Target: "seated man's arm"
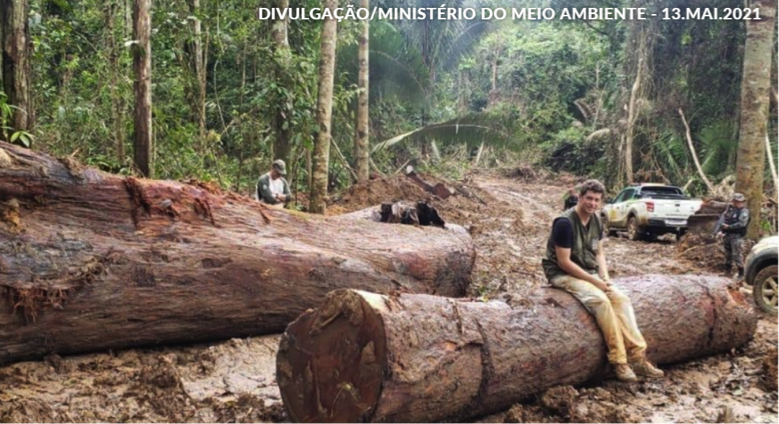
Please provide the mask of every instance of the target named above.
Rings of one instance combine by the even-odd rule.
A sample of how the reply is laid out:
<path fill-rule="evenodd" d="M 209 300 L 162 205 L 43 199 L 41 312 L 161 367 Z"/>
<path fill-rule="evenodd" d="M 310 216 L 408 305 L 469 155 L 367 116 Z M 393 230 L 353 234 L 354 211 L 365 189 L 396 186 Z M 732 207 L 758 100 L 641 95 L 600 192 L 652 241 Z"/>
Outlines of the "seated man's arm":
<path fill-rule="evenodd" d="M 587 272 L 571 260 L 571 249 L 558 246 L 555 246 L 557 256 L 558 264 L 563 271 L 576 278 L 589 282 L 598 288 L 604 291 L 607 290 L 608 286 L 603 280 Z"/>
<path fill-rule="evenodd" d="M 292 199 L 291 193 L 288 182 L 285 178 L 284 183 L 284 193 L 283 191 L 284 198 L 284 202 L 287 203 L 291 201 Z"/>
<path fill-rule="evenodd" d="M 609 281 L 610 279 L 607 266 L 604 249 L 604 240 L 600 240 L 598 244 L 598 250 L 596 254 L 596 260 L 598 264 L 599 274 L 603 281 Z"/>
<path fill-rule="evenodd" d="M 604 291 L 607 287 L 600 278 L 589 273 L 583 269 L 577 264 L 571 260 L 571 252 L 574 242 L 574 237 L 572 225 L 568 219 L 558 219 L 553 223 L 552 236 L 552 240 L 555 246 L 558 265 L 564 272 L 573 277 L 579 279 L 589 282 Z"/>

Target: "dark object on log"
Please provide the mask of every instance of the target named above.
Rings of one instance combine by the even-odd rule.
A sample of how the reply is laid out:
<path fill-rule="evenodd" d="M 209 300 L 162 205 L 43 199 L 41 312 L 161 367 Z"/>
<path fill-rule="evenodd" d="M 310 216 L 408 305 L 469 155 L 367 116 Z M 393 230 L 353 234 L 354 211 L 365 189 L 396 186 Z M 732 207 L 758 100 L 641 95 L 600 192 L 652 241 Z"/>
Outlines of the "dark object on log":
<path fill-rule="evenodd" d="M 450 296 L 465 295 L 475 256 L 472 241 L 463 228 L 455 226 L 445 229 L 380 224 L 367 219 L 367 214 L 328 218 L 269 208 L 249 198 L 219 191 L 206 183 L 182 183 L 119 177 L 0 142 L 0 363 L 57 353 L 62 354 L 165 343 L 190 342 L 280 332 L 306 309 L 317 306 L 328 292 L 341 288 L 356 288 L 386 293 L 396 290 Z"/>
<path fill-rule="evenodd" d="M 426 202 L 422 201 L 418 201 L 415 206 L 408 206 L 401 202 L 391 203 L 383 203 L 378 212 L 376 221 L 386 223 L 399 223 L 408 225 L 435 226 L 445 228 L 445 223 L 433 206 Z"/>
<path fill-rule="evenodd" d="M 319 309 L 306 312 L 286 329 L 277 358 L 277 379 L 290 419 L 300 422 L 435 422 L 445 420 L 460 420 L 509 408 L 513 404 L 553 386 L 578 384 L 604 376 L 607 369 L 606 349 L 601 332 L 591 314 L 567 292 L 545 287 L 534 292 L 529 299 L 513 306 L 501 301 L 487 302 L 463 301 L 427 295 L 385 296 L 343 289 L 330 294 Z M 753 309 L 738 292 L 729 292 L 727 278 L 691 276 L 646 276 L 620 279 L 616 281 L 632 299 L 640 327 L 648 343 L 648 358 L 655 363 L 665 364 L 728 351 L 749 341 L 755 332 L 757 319 Z"/>
<path fill-rule="evenodd" d="M 426 191 L 442 199 L 446 199 L 452 195 L 451 191 L 442 183 L 438 183 L 434 186 L 422 180 L 415 172 L 412 166 L 408 166 L 406 172 L 406 176 L 410 179 L 415 183 Z"/>

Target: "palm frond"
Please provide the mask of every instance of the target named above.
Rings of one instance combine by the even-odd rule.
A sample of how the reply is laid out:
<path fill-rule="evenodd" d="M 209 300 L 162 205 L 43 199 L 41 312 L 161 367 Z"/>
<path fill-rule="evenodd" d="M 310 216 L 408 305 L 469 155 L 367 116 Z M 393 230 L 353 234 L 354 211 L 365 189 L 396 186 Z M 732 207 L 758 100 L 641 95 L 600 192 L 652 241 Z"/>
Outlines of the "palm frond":
<path fill-rule="evenodd" d="M 511 132 L 494 118 L 485 113 L 470 115 L 439 123 L 423 126 L 383 141 L 374 146 L 372 153 L 382 150 L 404 141 L 419 141 L 436 140 L 446 145 L 462 143 L 470 145 L 477 145 L 483 142 L 490 145 L 508 146 L 512 138 Z"/>
<path fill-rule="evenodd" d="M 698 134 L 697 138 L 701 145 L 700 153 L 701 155 L 701 167 L 706 174 L 716 176 L 727 172 L 732 160 L 735 156 L 738 145 L 738 141 L 731 124 L 727 122 L 721 122 L 703 128 Z"/>
<path fill-rule="evenodd" d="M 408 103 L 420 104 L 428 101 L 431 85 L 427 69 L 418 51 L 410 47 L 407 42 L 394 25 L 385 21 L 380 21 L 371 24 L 371 30 L 369 42 L 370 92 L 370 100 L 373 105 L 382 99 L 396 98 Z M 338 67 L 347 84 L 357 85 L 357 45 L 350 45 L 340 51 L 338 57 Z"/>

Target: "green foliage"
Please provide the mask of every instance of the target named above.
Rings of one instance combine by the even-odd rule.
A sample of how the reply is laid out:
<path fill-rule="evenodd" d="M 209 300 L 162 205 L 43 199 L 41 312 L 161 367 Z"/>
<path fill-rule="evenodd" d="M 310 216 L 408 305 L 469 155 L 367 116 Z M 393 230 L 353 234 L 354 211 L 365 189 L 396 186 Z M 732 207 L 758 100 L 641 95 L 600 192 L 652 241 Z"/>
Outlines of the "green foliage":
<path fill-rule="evenodd" d="M 15 106 L 8 104 L 8 100 L 7 96 L 4 92 L 0 91 L 0 128 L 2 135 L 2 139 L 8 140 L 9 142 L 21 145 L 25 147 L 29 148 L 34 138 L 32 134 L 24 130 L 16 130 L 8 125 L 10 123 L 15 110 L 19 109 Z"/>
<path fill-rule="evenodd" d="M 470 162 L 472 150 L 483 143 L 495 152 L 544 152 L 540 162 L 553 168 L 615 180 L 617 145 L 625 131 L 626 105 L 635 72 L 636 40 L 644 33 L 651 61 L 635 131 L 636 172 L 660 173 L 676 184 L 684 184 L 695 173 L 677 111 L 681 107 L 688 115 L 695 145 L 705 172 L 715 180 L 734 172 L 744 25 L 730 21 L 588 21 L 422 21 L 372 22 L 370 41 L 370 104 L 372 159 L 384 170 L 395 170 L 409 159 L 431 171 L 457 177 Z M 290 21 L 289 52 L 280 52 L 271 35 L 272 22 L 256 20 L 253 1 L 208 0 L 193 14 L 183 0 L 155 0 L 153 7 L 152 66 L 153 125 L 157 176 L 161 178 L 214 180 L 227 187 L 247 191 L 271 163 L 278 125 L 291 136 L 290 181 L 295 191 L 308 191 L 305 161 L 318 129 L 315 122 L 321 22 Z M 35 128 L 27 132 L 10 129 L 12 107 L 0 93 L 0 121 L 3 139 L 64 155 L 75 153 L 82 161 L 113 173 L 132 174 L 133 101 L 132 38 L 125 2 L 117 0 L 30 0 Z M 353 152 L 359 23 L 344 21 L 339 26 L 332 127 L 333 139 L 348 161 L 353 161 Z M 634 1 L 588 2 L 581 0 L 457 0 L 446 7 L 633 7 Z M 193 67 L 194 44 L 199 41 L 206 56 L 205 132 L 198 127 L 198 82 Z M 351 176 L 335 155 L 330 160 L 331 190 L 338 190 L 351 183 Z M 431 0 L 375 0 L 372 5 L 380 7 L 439 7 Z M 291 0 L 291 7 L 321 7 L 319 0 Z M 680 0 L 662 0 L 654 7 L 689 7 Z M 731 0 L 713 0 L 709 7 L 738 6 Z M 589 134 L 607 128 L 609 137 L 588 139 Z M 191 22 L 202 21 L 202 33 L 197 40 Z M 120 139 L 126 154 L 118 157 Z M 776 137 L 771 150 L 776 155 Z"/>
<path fill-rule="evenodd" d="M 586 130 L 580 126 L 572 126 L 558 132 L 546 146 L 547 155 L 544 164 L 554 171 L 566 171 L 581 175 L 600 174 L 605 167 L 604 145 L 597 141 L 589 141 L 585 140 Z"/>
<path fill-rule="evenodd" d="M 701 144 L 700 155 L 701 166 L 705 174 L 717 177 L 723 177 L 728 170 L 734 170 L 736 154 L 738 146 L 738 134 L 733 127 L 730 122 L 721 122 L 710 125 L 704 128 L 697 134 L 697 138 Z"/>

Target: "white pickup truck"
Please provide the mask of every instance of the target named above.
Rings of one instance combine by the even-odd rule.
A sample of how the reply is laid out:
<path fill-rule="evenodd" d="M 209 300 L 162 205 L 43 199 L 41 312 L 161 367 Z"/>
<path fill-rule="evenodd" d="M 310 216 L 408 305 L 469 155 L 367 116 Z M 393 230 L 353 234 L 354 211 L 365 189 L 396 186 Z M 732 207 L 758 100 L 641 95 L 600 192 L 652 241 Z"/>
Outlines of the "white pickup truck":
<path fill-rule="evenodd" d="M 696 213 L 702 205 L 702 200 L 688 198 L 679 187 L 656 184 L 641 184 L 623 189 L 618 196 L 604 206 L 600 215 L 603 223 L 609 235 L 615 235 L 618 230 L 626 230 L 630 240 L 651 239 L 663 234 L 674 233 L 677 237 L 677 241 L 686 232 L 688 217 Z"/>

